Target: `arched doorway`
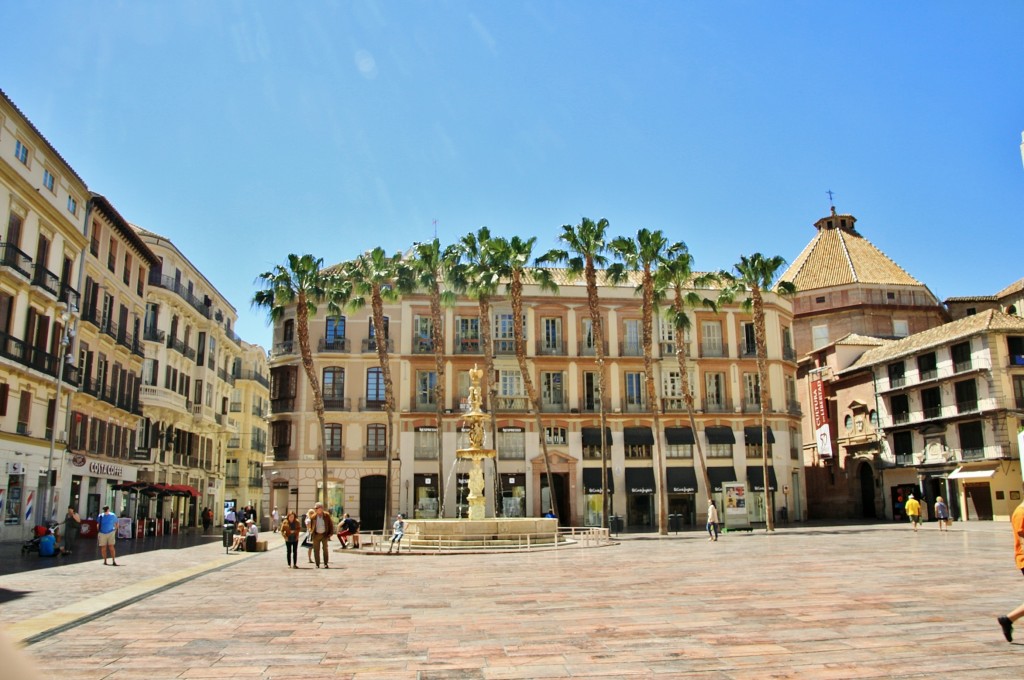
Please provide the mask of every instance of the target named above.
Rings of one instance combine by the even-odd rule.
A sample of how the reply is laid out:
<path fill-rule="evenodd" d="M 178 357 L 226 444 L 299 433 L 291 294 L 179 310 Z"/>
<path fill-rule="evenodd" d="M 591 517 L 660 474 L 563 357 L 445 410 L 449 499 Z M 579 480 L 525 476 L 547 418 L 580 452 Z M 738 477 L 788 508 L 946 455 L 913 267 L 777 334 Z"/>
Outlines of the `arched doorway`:
<path fill-rule="evenodd" d="M 361 529 L 379 531 L 383 529 L 387 518 L 384 506 L 385 502 L 386 480 L 385 475 L 370 475 L 360 478 L 360 499 L 359 503 L 360 513 L 359 518 Z"/>
<path fill-rule="evenodd" d="M 866 519 L 873 519 L 877 517 L 876 511 L 874 474 L 871 465 L 866 462 L 861 462 L 859 467 L 858 474 L 862 511 L 861 516 Z"/>

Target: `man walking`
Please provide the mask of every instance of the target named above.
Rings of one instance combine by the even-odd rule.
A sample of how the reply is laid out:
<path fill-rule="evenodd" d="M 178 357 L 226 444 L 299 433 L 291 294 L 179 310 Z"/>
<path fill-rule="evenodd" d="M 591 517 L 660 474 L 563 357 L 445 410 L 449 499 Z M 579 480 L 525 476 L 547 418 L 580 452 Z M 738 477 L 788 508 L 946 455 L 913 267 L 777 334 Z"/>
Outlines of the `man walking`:
<path fill-rule="evenodd" d="M 108 552 L 109 548 L 110 557 L 112 566 L 119 566 L 116 562 L 115 541 L 116 537 L 117 517 L 114 513 L 110 512 L 109 506 L 103 506 L 103 512 L 97 517 L 98 525 L 98 533 L 97 540 L 103 559 L 103 564 L 107 566 Z"/>
<path fill-rule="evenodd" d="M 400 553 L 401 542 L 404 536 L 405 523 L 403 514 L 398 513 L 393 524 L 393 535 L 392 535 L 388 552 L 390 554 L 393 548 L 397 547 L 396 553 Z"/>
<path fill-rule="evenodd" d="M 271 514 L 271 532 L 277 532 L 278 530 L 280 519 L 280 515 L 277 507 L 275 506 Z"/>
<path fill-rule="evenodd" d="M 910 493 L 905 504 L 905 512 L 913 526 L 913 530 L 917 533 L 921 517 L 921 506 L 912 493 Z"/>
<path fill-rule="evenodd" d="M 1011 525 L 1014 535 L 1014 552 L 1016 565 L 1024 575 L 1024 501 L 1013 512 L 1011 518 Z M 1013 623 L 1024 616 L 1024 602 L 1005 616 L 997 617 L 1004 636 L 1008 642 L 1012 642 Z"/>
<path fill-rule="evenodd" d="M 312 549 L 313 551 L 316 567 L 320 568 L 320 563 L 321 551 L 323 556 L 324 568 L 329 568 L 328 559 L 329 554 L 328 547 L 328 542 L 334 531 L 334 527 L 333 522 L 329 514 L 325 512 L 322 502 L 317 502 L 314 507 L 314 515 L 311 522 L 310 528 L 310 532 L 313 545 Z"/>

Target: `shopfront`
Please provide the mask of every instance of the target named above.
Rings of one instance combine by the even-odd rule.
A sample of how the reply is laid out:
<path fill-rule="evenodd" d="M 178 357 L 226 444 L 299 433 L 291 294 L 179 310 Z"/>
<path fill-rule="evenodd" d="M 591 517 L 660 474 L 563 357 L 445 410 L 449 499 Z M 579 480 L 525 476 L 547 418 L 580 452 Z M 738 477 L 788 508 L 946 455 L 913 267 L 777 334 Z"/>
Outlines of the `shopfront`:
<path fill-rule="evenodd" d="M 438 478 L 437 474 L 414 474 L 413 519 L 434 519 L 438 517 L 439 507 Z"/>
<path fill-rule="evenodd" d="M 53 502 L 53 507 L 60 510 L 57 516 L 62 516 L 68 505 L 73 505 L 83 518 L 96 518 L 105 506 L 110 506 L 112 512 L 119 514 L 129 510 L 126 497 L 114 487 L 122 484 L 135 482 L 138 478 L 138 467 L 91 457 L 78 453 L 66 452 L 64 456 L 63 467 L 58 484 L 58 490 Z"/>
<path fill-rule="evenodd" d="M 629 528 L 636 530 L 643 530 L 653 528 L 656 524 L 655 499 L 655 480 L 653 468 L 648 467 L 636 468 L 626 468 L 625 473 L 627 509 L 626 521 Z"/>
<path fill-rule="evenodd" d="M 766 523 L 764 474 L 763 465 L 747 465 L 747 481 L 750 492 L 748 499 L 748 518 L 751 523 Z M 771 511 L 775 512 L 775 494 L 778 488 L 778 484 L 774 466 L 768 465 L 769 481 L 768 495 Z"/>
<path fill-rule="evenodd" d="M 667 467 L 666 474 L 666 484 L 669 520 L 671 526 L 673 516 L 675 517 L 679 527 L 696 525 L 696 503 L 697 481 L 695 469 L 691 466 Z"/>
<path fill-rule="evenodd" d="M 711 496 L 715 501 L 721 516 L 721 511 L 724 507 L 723 500 L 723 483 L 738 481 L 732 464 L 726 467 L 709 467 L 707 471 L 711 488 Z"/>
<path fill-rule="evenodd" d="M 501 498 L 501 514 L 505 517 L 526 517 L 526 472 L 516 473 L 504 472 L 498 475 Z"/>
<path fill-rule="evenodd" d="M 584 507 L 583 526 L 602 527 L 602 514 L 603 508 L 602 491 L 603 487 L 602 478 L 602 471 L 600 467 L 592 467 L 582 469 L 582 477 L 584 500 Z M 613 502 L 614 486 L 614 479 L 611 469 L 605 470 L 607 482 L 607 491 L 609 503 L 609 515 L 615 515 Z"/>

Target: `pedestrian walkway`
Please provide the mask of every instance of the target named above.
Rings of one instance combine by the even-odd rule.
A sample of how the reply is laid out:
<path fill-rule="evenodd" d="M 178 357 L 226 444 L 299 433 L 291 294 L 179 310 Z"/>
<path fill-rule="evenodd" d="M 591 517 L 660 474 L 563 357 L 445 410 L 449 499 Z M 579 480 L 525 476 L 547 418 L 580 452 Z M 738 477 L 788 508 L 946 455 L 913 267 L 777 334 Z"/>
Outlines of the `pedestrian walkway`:
<path fill-rule="evenodd" d="M 612 547 L 531 553 L 454 555 L 372 555 L 352 550 L 331 552 L 331 570 L 313 569 L 300 548 L 300 570 L 287 570 L 279 536 L 272 536 L 269 552 L 226 556 L 220 544 L 139 553 L 117 569 L 94 561 L 0 577 L 0 588 L 25 593 L 0 607 L 0 628 L 31 643 L 26 649 L 45 677 L 78 678 L 418 678 L 693 677 L 716 678 L 1019 678 L 1024 647 L 1005 643 L 994 618 L 1024 600 L 1024 581 L 1013 565 L 1010 529 L 1006 523 L 959 523 L 947 534 L 930 525 L 916 534 L 903 524 L 793 526 L 773 533 L 729 534 L 713 544 L 698 532 L 666 537 L 632 534 Z"/>

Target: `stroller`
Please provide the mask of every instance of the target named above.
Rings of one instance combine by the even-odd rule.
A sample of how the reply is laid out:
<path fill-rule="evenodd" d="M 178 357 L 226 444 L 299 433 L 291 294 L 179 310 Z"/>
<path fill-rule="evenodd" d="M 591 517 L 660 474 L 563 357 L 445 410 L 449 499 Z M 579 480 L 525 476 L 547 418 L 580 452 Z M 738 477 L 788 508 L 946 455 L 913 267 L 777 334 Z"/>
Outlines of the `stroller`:
<path fill-rule="evenodd" d="M 56 535 L 59 523 L 50 521 L 47 525 L 36 525 L 33 529 L 33 537 L 23 542 L 21 549 L 22 556 L 31 552 L 39 553 L 39 545 L 42 538 L 48 534 Z"/>

